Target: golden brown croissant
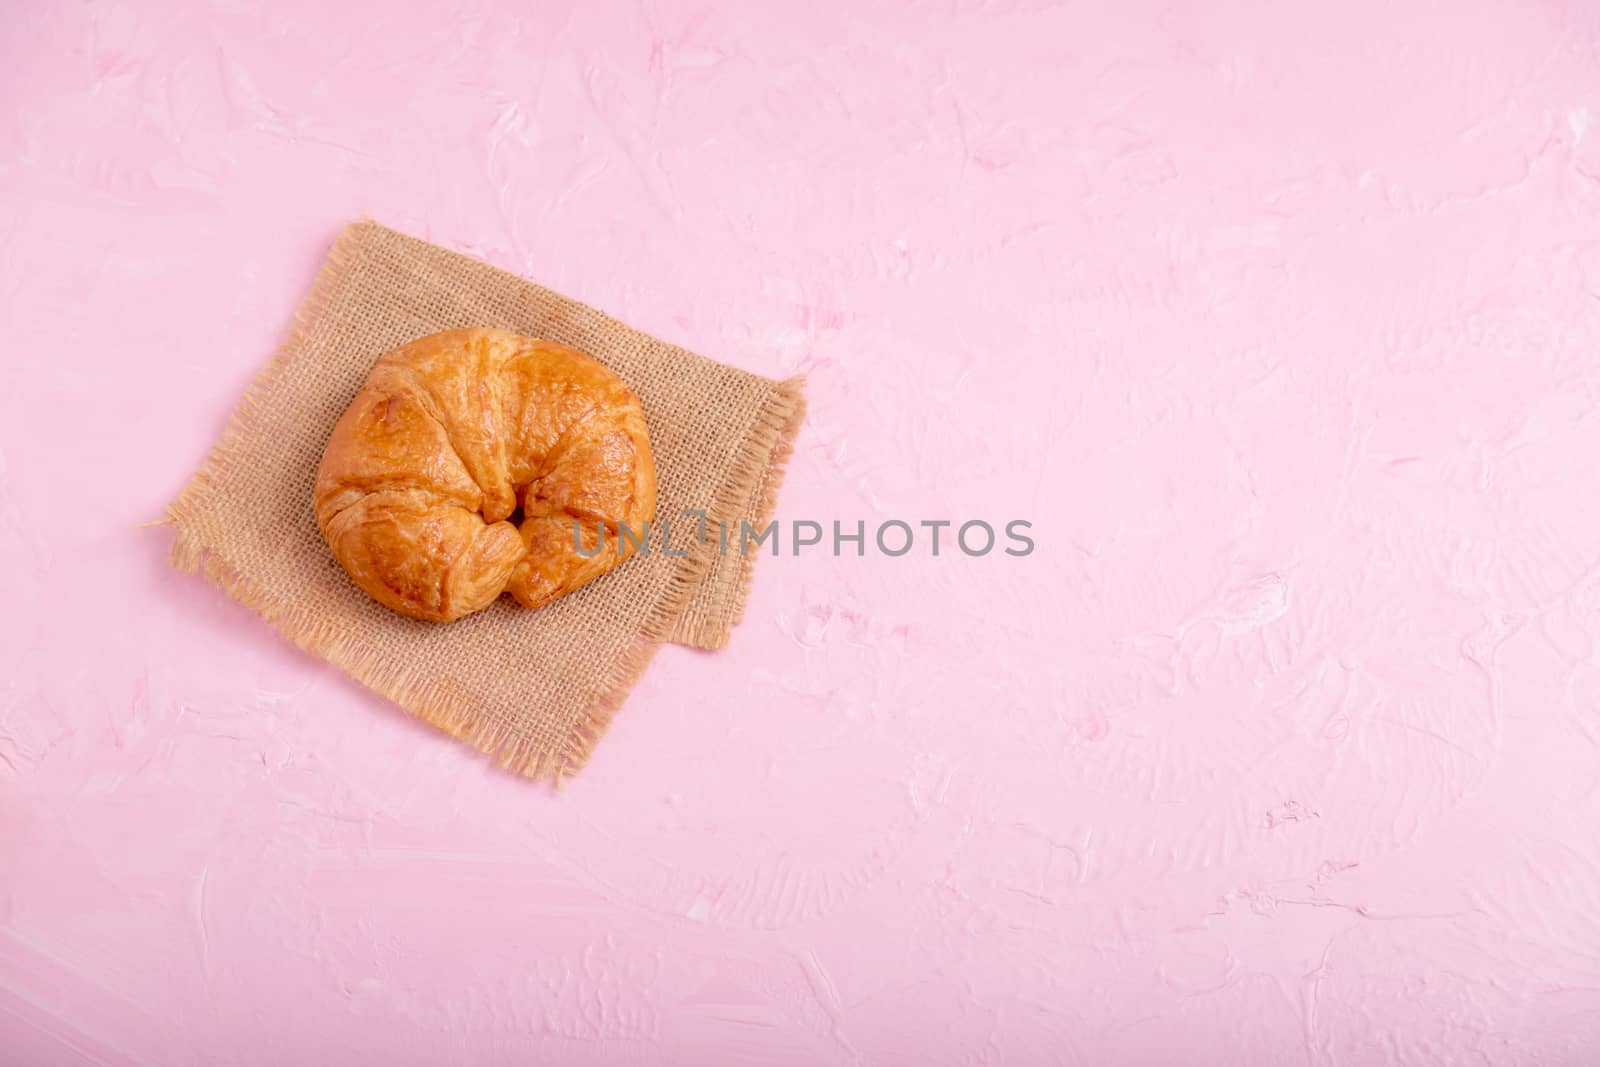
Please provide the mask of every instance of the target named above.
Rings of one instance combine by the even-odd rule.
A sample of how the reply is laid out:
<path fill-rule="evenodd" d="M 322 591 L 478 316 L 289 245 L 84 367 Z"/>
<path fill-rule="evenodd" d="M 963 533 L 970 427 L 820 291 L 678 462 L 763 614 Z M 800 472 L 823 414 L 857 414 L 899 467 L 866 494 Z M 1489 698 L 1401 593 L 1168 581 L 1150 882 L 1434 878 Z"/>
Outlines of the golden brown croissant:
<path fill-rule="evenodd" d="M 537 608 L 612 570 L 624 557 L 618 523 L 638 532 L 654 515 L 657 483 L 642 405 L 623 380 L 578 349 L 501 330 L 463 329 L 428 335 L 383 355 L 331 433 L 315 480 L 314 501 L 319 527 L 339 562 L 360 588 L 393 610 L 423 620 L 448 621 L 479 611 L 507 590 L 525 607 Z M 580 525 L 584 556 L 574 544 L 574 522 Z M 521 505 L 521 529 L 508 520 Z M 604 525 L 606 548 L 597 546 Z"/>

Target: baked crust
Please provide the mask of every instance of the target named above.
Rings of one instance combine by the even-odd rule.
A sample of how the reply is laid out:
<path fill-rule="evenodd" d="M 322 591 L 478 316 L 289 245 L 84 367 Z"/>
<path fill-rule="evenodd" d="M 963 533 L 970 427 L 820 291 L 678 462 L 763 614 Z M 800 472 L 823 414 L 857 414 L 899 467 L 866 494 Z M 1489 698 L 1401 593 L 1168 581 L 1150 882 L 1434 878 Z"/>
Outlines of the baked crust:
<path fill-rule="evenodd" d="M 428 335 L 383 355 L 332 431 L 317 473 L 313 496 L 319 527 L 336 558 L 359 587 L 384 605 L 419 620 L 450 621 L 482 609 L 506 591 L 525 607 L 539 608 L 615 568 L 624 558 L 618 523 L 637 531 L 654 516 L 657 480 L 641 401 L 617 375 L 577 348 L 494 329 L 463 329 Z M 573 522 L 579 522 L 586 558 L 574 545 Z M 596 552 L 600 526 L 605 528 L 605 546 Z M 509 521 L 521 507 L 520 527 Z"/>

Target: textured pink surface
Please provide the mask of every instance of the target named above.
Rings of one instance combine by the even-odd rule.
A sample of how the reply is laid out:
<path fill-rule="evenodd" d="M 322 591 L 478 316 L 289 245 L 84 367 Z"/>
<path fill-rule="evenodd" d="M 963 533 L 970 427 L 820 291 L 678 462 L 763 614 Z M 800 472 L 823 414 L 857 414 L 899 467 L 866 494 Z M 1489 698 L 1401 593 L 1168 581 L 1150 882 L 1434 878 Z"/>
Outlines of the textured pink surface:
<path fill-rule="evenodd" d="M 8 4 L 0 22 L 0 556 L 0 1063 L 895 1063 L 1594 1064 L 1600 1044 L 1600 21 L 1554 4 L 1261 5 L 830 4 L 453 4 L 248 4 Z M 167 532 L 145 528 L 200 461 L 248 380 L 273 350 L 338 224 L 363 213 L 553 285 L 672 340 L 768 375 L 810 374 L 812 407 L 782 501 L 786 518 L 1033 520 L 1033 557 L 782 558 L 761 564 L 748 619 L 725 654 L 664 650 L 585 772 L 560 795 L 510 777 L 301 654 L 210 586 L 166 569 Z"/>

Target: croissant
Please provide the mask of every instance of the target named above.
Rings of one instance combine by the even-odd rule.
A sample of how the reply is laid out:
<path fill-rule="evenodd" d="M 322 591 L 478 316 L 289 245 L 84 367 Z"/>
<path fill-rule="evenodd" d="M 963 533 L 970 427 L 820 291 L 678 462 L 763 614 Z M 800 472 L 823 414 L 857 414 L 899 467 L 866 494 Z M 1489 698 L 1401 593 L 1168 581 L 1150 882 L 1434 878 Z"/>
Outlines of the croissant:
<path fill-rule="evenodd" d="M 601 363 L 573 347 L 493 329 L 463 329 L 428 335 L 383 355 L 331 432 L 315 480 L 313 498 L 319 528 L 340 564 L 359 587 L 388 608 L 418 619 L 447 622 L 481 610 L 507 591 L 526 608 L 537 608 L 612 570 L 625 558 L 621 524 L 638 533 L 655 514 L 655 470 L 643 407 L 628 386 Z"/>

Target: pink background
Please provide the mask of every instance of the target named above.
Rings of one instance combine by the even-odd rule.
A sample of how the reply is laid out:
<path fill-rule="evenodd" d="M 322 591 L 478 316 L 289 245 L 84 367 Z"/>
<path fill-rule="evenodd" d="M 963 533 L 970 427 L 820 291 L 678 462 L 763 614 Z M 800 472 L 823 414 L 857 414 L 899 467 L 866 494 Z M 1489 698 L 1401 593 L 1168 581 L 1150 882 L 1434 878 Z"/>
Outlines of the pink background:
<path fill-rule="evenodd" d="M 1554 4 L 796 4 L 384 3 L 27 3 L 0 13 L 0 589 L 0 1062 L 25 1064 L 856 1063 L 1594 1064 L 1600 1038 L 1600 15 Z M 1033 557 L 782 558 L 761 563 L 747 621 L 726 653 L 662 652 L 586 770 L 560 794 L 509 776 L 305 656 L 211 586 L 167 569 L 168 531 L 151 529 L 278 341 L 338 225 L 362 213 L 559 288 L 671 340 L 770 376 L 809 373 L 812 407 L 781 503 L 784 518 L 1033 520 Z"/>

